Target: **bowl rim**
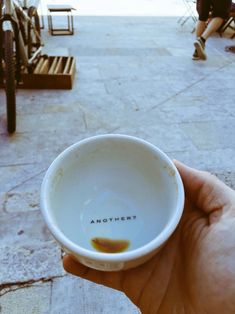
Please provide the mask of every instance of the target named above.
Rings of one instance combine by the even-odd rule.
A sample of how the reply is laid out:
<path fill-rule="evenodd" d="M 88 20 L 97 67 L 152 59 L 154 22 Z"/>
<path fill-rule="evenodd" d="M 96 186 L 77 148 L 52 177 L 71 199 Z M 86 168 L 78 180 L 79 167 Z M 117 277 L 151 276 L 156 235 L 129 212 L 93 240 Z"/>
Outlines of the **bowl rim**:
<path fill-rule="evenodd" d="M 125 262 L 134 260 L 149 254 L 162 246 L 175 230 L 180 220 L 183 213 L 185 195 L 184 194 L 184 189 L 181 177 L 176 167 L 170 158 L 160 149 L 146 140 L 133 136 L 121 134 L 103 134 L 86 138 L 68 147 L 57 156 L 51 164 L 46 172 L 41 185 L 40 200 L 40 210 L 48 228 L 54 237 L 66 251 L 81 257 L 100 262 L 112 262 L 110 263 Z M 178 192 L 177 203 L 175 211 L 167 225 L 156 237 L 146 244 L 138 248 L 128 251 L 120 253 L 104 253 L 96 251 L 92 251 L 76 244 L 66 237 L 66 236 L 57 226 L 52 214 L 50 212 L 49 205 L 49 191 L 48 187 L 53 177 L 53 173 L 58 169 L 61 163 L 68 155 L 79 147 L 89 142 L 93 141 L 106 140 L 104 139 L 124 140 L 134 142 L 140 144 L 159 157 L 174 171 L 174 176 L 177 186 Z"/>

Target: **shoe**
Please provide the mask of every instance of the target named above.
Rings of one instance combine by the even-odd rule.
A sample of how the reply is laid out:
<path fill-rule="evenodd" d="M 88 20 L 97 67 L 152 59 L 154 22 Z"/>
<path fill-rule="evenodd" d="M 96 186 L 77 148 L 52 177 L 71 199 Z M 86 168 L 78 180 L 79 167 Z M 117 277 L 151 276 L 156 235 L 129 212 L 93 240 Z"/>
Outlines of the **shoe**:
<path fill-rule="evenodd" d="M 195 48 L 197 51 L 197 52 L 199 59 L 204 60 L 208 59 L 207 58 L 205 51 L 205 43 L 200 39 L 202 38 L 197 38 L 197 39 L 194 43 Z"/>
<path fill-rule="evenodd" d="M 231 52 L 235 53 L 235 46 L 226 46 L 225 49 L 225 51 L 230 52 Z"/>
<path fill-rule="evenodd" d="M 193 55 L 192 56 L 192 60 L 199 60 L 199 58 L 197 50 L 195 48 Z"/>

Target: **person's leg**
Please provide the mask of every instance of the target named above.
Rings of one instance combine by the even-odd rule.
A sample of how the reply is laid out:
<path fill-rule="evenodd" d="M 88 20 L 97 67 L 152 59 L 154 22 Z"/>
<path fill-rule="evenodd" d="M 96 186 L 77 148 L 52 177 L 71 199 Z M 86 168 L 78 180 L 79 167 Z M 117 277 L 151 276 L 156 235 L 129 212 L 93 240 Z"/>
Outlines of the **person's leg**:
<path fill-rule="evenodd" d="M 198 20 L 196 27 L 196 37 L 198 37 L 202 36 L 202 35 L 206 28 L 206 23 L 207 22 Z"/>
<path fill-rule="evenodd" d="M 222 24 L 223 22 L 223 18 L 219 17 L 215 17 L 211 19 L 211 20 L 204 31 L 202 32 L 200 36 L 204 38 L 206 41 L 211 35 L 212 34 L 217 31 Z"/>
<path fill-rule="evenodd" d="M 201 59 L 202 60 L 206 60 L 207 58 L 205 51 L 205 43 L 207 38 L 204 37 L 204 35 L 207 30 L 208 26 L 206 22 L 207 21 L 201 21 L 200 18 L 197 24 L 196 32 L 196 36 L 198 38 L 194 41 L 194 45 L 195 49 L 193 56 L 193 60 L 197 60 Z"/>
<path fill-rule="evenodd" d="M 206 55 L 204 51 L 205 45 L 205 41 L 203 38 L 202 42 L 200 39 L 199 45 L 197 42 L 204 32 L 207 26 L 207 22 L 209 15 L 211 4 L 211 0 L 197 0 L 197 10 L 199 17 L 199 19 L 196 26 L 196 34 L 197 40 L 194 42 L 195 50 L 192 57 L 193 60 L 206 59 Z"/>
<path fill-rule="evenodd" d="M 206 22 L 204 21 L 198 20 L 196 27 L 196 36 L 197 38 L 201 37 L 206 28 Z M 193 61 L 194 60 L 199 60 L 199 58 L 200 60 L 196 47 L 192 56 Z"/>

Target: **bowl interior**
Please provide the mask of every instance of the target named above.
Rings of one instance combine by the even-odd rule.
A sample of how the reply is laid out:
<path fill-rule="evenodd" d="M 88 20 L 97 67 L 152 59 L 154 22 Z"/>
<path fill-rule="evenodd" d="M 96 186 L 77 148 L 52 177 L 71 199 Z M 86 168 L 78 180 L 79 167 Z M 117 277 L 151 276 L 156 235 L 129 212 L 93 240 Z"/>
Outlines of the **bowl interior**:
<path fill-rule="evenodd" d="M 122 139 L 102 138 L 76 145 L 63 153 L 55 162 L 48 179 L 48 208 L 54 223 L 66 237 L 76 244 L 86 249 L 95 251 L 103 248 L 109 250 L 109 243 L 104 241 L 115 241 L 120 250 L 131 250 L 136 249 L 146 244 L 160 234 L 173 217 L 178 199 L 178 192 L 174 168 L 152 147 L 129 139 Z M 122 245 L 118 242 L 123 241 Z"/>

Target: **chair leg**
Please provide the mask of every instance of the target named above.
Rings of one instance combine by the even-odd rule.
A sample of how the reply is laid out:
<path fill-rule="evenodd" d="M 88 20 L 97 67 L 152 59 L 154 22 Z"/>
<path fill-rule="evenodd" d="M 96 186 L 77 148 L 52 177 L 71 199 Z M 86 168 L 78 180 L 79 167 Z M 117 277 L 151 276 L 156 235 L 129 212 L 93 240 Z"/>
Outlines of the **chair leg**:
<path fill-rule="evenodd" d="M 222 33 L 227 29 L 232 22 L 233 21 L 233 17 L 231 17 L 220 27 L 219 32 Z"/>

